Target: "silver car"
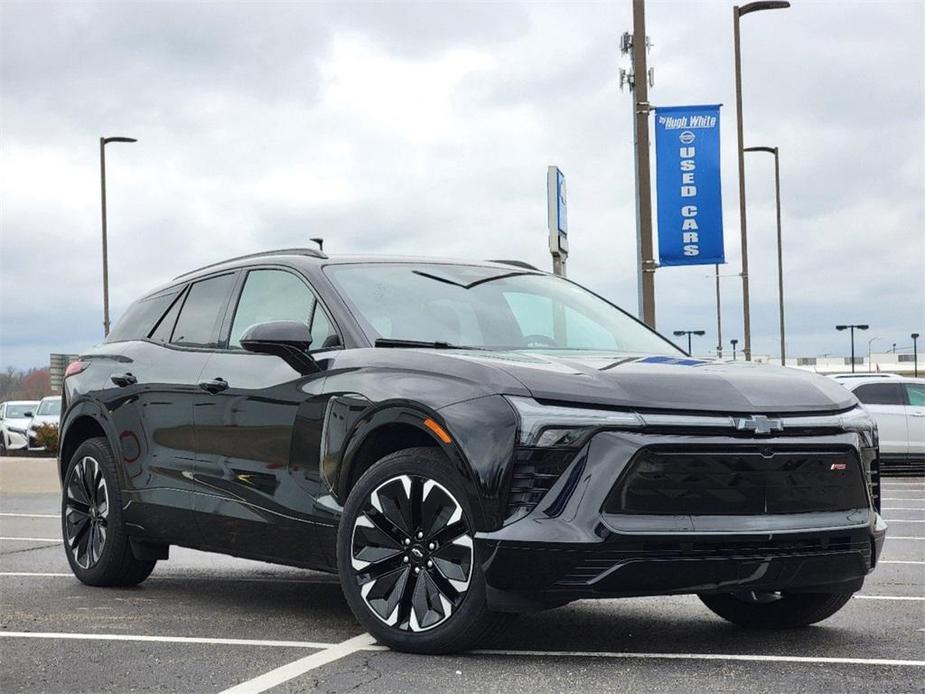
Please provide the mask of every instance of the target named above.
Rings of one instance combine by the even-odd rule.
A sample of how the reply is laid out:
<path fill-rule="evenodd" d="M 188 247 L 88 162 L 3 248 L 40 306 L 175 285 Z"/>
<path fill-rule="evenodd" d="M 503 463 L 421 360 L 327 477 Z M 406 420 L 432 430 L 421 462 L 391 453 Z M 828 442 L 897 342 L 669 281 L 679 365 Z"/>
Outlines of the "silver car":
<path fill-rule="evenodd" d="M 7 455 L 10 451 L 25 450 L 28 446 L 27 432 L 33 415 L 39 404 L 39 401 L 7 401 L 0 404 L 0 455 Z"/>

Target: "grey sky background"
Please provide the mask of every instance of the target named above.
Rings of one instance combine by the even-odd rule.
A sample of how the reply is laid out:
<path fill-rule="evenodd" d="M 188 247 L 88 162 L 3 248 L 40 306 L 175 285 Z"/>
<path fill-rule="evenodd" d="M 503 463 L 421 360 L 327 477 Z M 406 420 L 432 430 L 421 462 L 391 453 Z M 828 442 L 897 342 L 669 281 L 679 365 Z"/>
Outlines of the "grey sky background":
<path fill-rule="evenodd" d="M 347 3 L 1 2 L 0 16 L 0 367 L 46 365 L 49 351 L 78 352 L 102 339 L 98 137 L 135 136 L 139 143 L 107 147 L 111 299 L 115 319 L 138 294 L 188 269 L 231 256 L 268 248 L 307 245 L 310 236 L 324 236 L 329 252 L 395 253 L 468 258 L 520 258 L 547 268 L 545 170 L 557 163 L 569 177 L 570 276 L 634 312 L 636 307 L 634 186 L 630 97 L 618 88 L 619 36 L 631 27 L 631 3 Z M 910 333 L 925 328 L 925 8 L 921 2 L 795 2 L 792 9 L 749 15 L 742 20 L 746 144 L 780 146 L 789 354 L 846 354 L 849 340 L 832 329 L 839 322 L 870 322 L 874 349 L 911 348 Z M 728 274 L 739 272 L 731 2 L 650 2 L 647 17 L 657 81 L 650 100 L 657 105 L 723 103 L 724 216 Z M 747 155 L 754 352 L 777 354 L 776 265 L 772 158 L 767 155 Z M 712 265 L 657 271 L 658 329 L 706 329 L 695 350 L 702 354 L 716 343 Z M 723 279 L 724 338 L 741 337 L 741 281 Z"/>

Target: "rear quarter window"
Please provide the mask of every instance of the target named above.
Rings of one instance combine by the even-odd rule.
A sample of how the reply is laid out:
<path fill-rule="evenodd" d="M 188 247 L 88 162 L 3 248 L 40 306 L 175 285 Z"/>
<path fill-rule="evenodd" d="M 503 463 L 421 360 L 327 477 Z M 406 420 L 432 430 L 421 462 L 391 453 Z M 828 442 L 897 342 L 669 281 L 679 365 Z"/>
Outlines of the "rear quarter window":
<path fill-rule="evenodd" d="M 859 386 L 853 391 L 856 397 L 864 404 L 889 405 L 905 405 L 905 399 L 903 389 L 901 384 L 889 383 L 872 383 Z"/>
<path fill-rule="evenodd" d="M 147 337 L 157 322 L 169 307 L 179 292 L 177 288 L 148 297 L 142 298 L 131 305 L 115 325 L 106 339 L 106 343 L 141 339 Z"/>

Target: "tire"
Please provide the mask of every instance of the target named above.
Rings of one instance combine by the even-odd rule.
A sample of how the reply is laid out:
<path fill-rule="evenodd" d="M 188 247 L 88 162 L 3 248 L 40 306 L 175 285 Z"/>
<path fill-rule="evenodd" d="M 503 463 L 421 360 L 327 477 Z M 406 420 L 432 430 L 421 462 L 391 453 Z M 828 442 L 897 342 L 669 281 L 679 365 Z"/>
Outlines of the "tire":
<path fill-rule="evenodd" d="M 825 620 L 840 610 L 851 599 L 853 592 L 835 592 L 833 593 L 735 593 L 708 595 L 698 595 L 702 602 L 717 615 L 737 625 L 748 628 L 769 629 L 786 629 L 802 627 Z"/>
<path fill-rule="evenodd" d="M 74 574 L 84 584 L 96 586 L 131 586 L 142 582 L 153 570 L 157 560 L 139 560 L 133 555 L 122 517 L 122 501 L 114 459 L 106 438 L 99 437 L 87 440 L 77 448 L 67 467 L 61 505 L 62 531 L 67 559 Z"/>
<path fill-rule="evenodd" d="M 342 589 L 355 616 L 378 642 L 398 651 L 426 654 L 449 653 L 467 649 L 503 627 L 511 616 L 487 609 L 485 581 L 472 537 L 474 533 L 473 516 L 457 475 L 439 450 L 432 448 L 410 448 L 383 457 L 360 478 L 347 499 L 337 536 L 337 562 Z"/>

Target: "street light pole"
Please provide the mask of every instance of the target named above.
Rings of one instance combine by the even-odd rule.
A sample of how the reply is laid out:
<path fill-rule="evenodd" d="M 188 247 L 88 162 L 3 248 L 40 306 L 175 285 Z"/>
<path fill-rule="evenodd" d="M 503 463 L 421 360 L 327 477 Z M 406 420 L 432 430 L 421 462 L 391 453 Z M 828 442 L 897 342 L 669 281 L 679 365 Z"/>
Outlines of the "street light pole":
<path fill-rule="evenodd" d="M 852 373 L 855 373 L 855 344 L 854 337 L 855 329 L 865 331 L 869 328 L 869 324 L 850 324 L 846 325 L 839 325 L 835 326 L 837 331 L 843 331 L 850 328 L 851 342 L 851 369 Z"/>
<path fill-rule="evenodd" d="M 125 137 L 100 137 L 101 201 L 102 243 L 103 302 L 104 316 L 103 324 L 104 328 L 104 337 L 109 335 L 110 329 L 108 275 L 108 249 L 107 226 L 106 182 L 105 163 L 105 145 L 112 142 L 135 143 L 137 139 Z"/>
<path fill-rule="evenodd" d="M 692 355 L 692 335 L 702 336 L 705 334 L 705 330 L 676 330 L 672 332 L 676 336 L 681 336 L 686 335 L 688 342 L 688 351 L 687 349 L 688 357 Z"/>
<path fill-rule="evenodd" d="M 790 3 L 784 0 L 760 0 L 733 8 L 734 30 L 735 75 L 736 102 L 738 171 L 741 248 L 741 273 L 743 289 L 744 354 L 746 360 L 751 360 L 750 302 L 749 297 L 747 231 L 747 224 L 745 190 L 744 135 L 742 107 L 740 28 L 740 17 L 752 12 L 767 10 L 789 8 Z"/>
<path fill-rule="evenodd" d="M 730 341 L 732 346 L 733 360 L 734 361 L 738 360 L 737 359 L 736 352 L 736 347 L 739 341 L 738 339 L 731 339 Z"/>
<path fill-rule="evenodd" d="M 917 340 L 921 335 L 918 333 L 912 333 L 911 337 L 913 341 L 914 370 L 914 377 L 917 378 L 918 377 L 917 354 Z"/>
<path fill-rule="evenodd" d="M 785 340 L 784 298 L 783 279 L 782 242 L 779 159 L 779 148 L 773 147 L 756 146 L 743 149 L 747 152 L 764 152 L 772 154 L 774 158 L 777 240 L 778 274 L 779 306 L 779 321 L 781 365 L 786 366 Z"/>

